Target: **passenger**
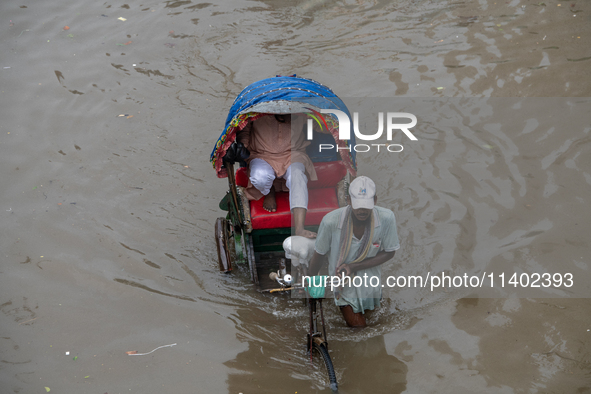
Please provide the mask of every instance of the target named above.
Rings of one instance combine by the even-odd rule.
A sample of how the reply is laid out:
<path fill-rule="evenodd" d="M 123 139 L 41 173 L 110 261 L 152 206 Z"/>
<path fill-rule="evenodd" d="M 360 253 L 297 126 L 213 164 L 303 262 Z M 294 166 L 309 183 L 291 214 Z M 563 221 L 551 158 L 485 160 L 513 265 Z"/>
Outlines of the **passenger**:
<path fill-rule="evenodd" d="M 375 193 L 375 184 L 369 177 L 361 176 L 353 180 L 349 188 L 350 205 L 331 212 L 322 219 L 315 244 L 315 251 L 310 263 L 309 274 L 316 275 L 320 268 L 328 262 L 328 274 L 349 277 L 359 276 L 368 278 L 363 286 L 342 286 L 335 294 L 335 303 L 339 307 L 348 326 L 358 328 L 366 326 L 365 311 L 379 307 L 382 296 L 381 275 L 381 265 L 393 258 L 396 250 L 400 247 L 397 233 L 395 216 L 391 210 L 373 205 L 377 200 Z M 370 285 L 369 278 L 378 276 L 380 283 L 376 286 Z"/>
<path fill-rule="evenodd" d="M 289 193 L 290 209 L 293 215 L 293 221 L 296 235 L 312 238 L 317 234 L 303 228 L 308 206 L 308 192 L 307 185 L 308 179 L 317 181 L 317 175 L 312 162 L 306 153 L 306 148 L 310 143 L 306 138 L 304 128 L 307 117 L 303 114 L 282 114 L 265 116 L 247 124 L 245 128 L 238 134 L 237 141 L 245 146 L 251 152 L 248 159 L 249 171 L 249 184 L 245 191 L 248 199 L 257 200 L 264 196 L 263 208 L 269 212 L 275 212 L 277 208 L 273 183 L 276 178 L 283 178 Z"/>

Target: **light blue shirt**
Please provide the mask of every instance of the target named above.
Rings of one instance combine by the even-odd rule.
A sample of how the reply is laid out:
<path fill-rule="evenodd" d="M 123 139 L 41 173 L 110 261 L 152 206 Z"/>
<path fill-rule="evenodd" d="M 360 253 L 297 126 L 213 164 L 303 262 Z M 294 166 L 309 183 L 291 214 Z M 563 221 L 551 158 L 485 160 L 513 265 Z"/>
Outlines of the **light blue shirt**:
<path fill-rule="evenodd" d="M 342 287 L 340 291 L 340 297 L 334 299 L 337 306 L 351 305 L 355 313 L 362 312 L 379 307 L 382 294 L 381 265 L 374 267 L 357 271 L 352 276 L 353 283 L 359 283 L 359 279 L 353 280 L 355 275 L 361 278 L 367 275 L 366 283 L 360 286 Z M 336 267 L 339 254 L 341 232 L 346 216 L 346 207 L 331 212 L 324 217 L 319 227 L 315 245 L 315 251 L 322 255 L 328 254 L 328 275 L 335 275 Z M 373 210 L 374 220 L 374 234 L 367 258 L 373 257 L 380 251 L 391 252 L 398 250 L 400 246 L 397 234 L 395 214 L 390 210 L 385 208 L 374 206 Z M 354 237 L 348 254 L 344 263 L 352 262 L 362 242 Z M 370 283 L 370 277 L 378 277 L 379 281 L 375 279 Z"/>

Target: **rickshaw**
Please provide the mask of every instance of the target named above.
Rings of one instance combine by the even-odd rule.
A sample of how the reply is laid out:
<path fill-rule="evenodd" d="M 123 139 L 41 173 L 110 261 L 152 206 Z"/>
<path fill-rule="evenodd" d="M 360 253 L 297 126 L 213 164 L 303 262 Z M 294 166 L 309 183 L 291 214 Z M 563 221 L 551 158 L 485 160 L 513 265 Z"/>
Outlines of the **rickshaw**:
<path fill-rule="evenodd" d="M 286 256 L 283 246 L 284 240 L 292 235 L 292 217 L 289 206 L 289 197 L 287 192 L 276 192 L 276 212 L 269 212 L 263 209 L 263 198 L 257 201 L 248 201 L 244 191 L 248 183 L 248 170 L 243 162 L 234 173 L 234 163 L 224 161 L 224 157 L 235 141 L 238 133 L 250 122 L 266 115 L 304 113 L 327 130 L 323 133 L 315 132 L 306 152 L 314 164 L 318 180 L 308 182 L 309 201 L 305 224 L 306 229 L 316 232 L 324 215 L 347 204 L 348 179 L 356 175 L 354 140 L 339 140 L 338 135 L 338 120 L 329 114 L 320 115 L 321 109 L 336 109 L 344 112 L 350 117 L 347 107 L 329 88 L 315 81 L 293 75 L 268 78 L 249 85 L 237 96 L 229 112 L 223 132 L 217 141 L 210 158 L 218 178 L 228 178 L 229 190 L 219 203 L 220 209 L 227 212 L 226 217 L 217 218 L 215 225 L 215 235 L 220 271 L 230 273 L 236 264 L 248 265 L 251 279 L 259 291 L 271 293 L 288 291 L 296 288 L 297 281 L 293 280 L 290 261 Z M 337 382 L 328 351 L 321 298 L 307 296 L 310 314 L 310 330 L 308 334 L 308 346 L 311 358 L 314 349 L 322 356 L 328 371 L 331 388 L 336 392 Z M 332 145 L 334 149 L 319 149 L 320 144 Z M 322 332 L 320 328 L 319 318 L 322 324 Z"/>

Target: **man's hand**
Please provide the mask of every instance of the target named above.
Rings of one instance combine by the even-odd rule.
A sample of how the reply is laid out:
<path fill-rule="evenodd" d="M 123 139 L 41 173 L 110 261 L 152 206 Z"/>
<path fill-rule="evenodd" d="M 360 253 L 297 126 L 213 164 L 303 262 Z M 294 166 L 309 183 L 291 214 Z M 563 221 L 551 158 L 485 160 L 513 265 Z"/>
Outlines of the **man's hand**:
<path fill-rule="evenodd" d="M 321 267 L 327 264 L 328 262 L 328 254 L 322 255 L 318 254 L 315 250 L 311 260 L 309 264 L 308 274 L 311 276 L 317 275 Z"/>
<path fill-rule="evenodd" d="M 344 273 L 345 276 L 351 276 L 354 272 L 351 266 L 348 264 L 343 263 L 337 267 L 336 272 L 337 275 L 341 275 Z"/>

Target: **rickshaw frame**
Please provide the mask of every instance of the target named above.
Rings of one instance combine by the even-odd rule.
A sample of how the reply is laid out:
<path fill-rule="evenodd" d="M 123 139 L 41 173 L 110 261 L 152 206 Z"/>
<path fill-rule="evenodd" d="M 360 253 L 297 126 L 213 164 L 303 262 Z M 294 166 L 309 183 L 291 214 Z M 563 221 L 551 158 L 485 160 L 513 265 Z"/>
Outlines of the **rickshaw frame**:
<path fill-rule="evenodd" d="M 270 78 L 251 84 L 238 95 L 226 120 L 226 127 L 212 152 L 211 159 L 219 177 L 228 176 L 229 190 L 219 203 L 219 208 L 227 212 L 226 217 L 216 219 L 215 234 L 220 271 L 231 272 L 233 268 L 232 263 L 248 263 L 251 279 L 260 292 L 283 293 L 296 288 L 285 284 L 279 287 L 273 280 L 268 278 L 275 270 L 279 261 L 285 263 L 283 247 L 283 241 L 293 233 L 290 219 L 290 226 L 273 228 L 256 228 L 251 221 L 250 203 L 247 199 L 243 187 L 237 184 L 233 162 L 223 161 L 224 153 L 234 141 L 238 132 L 250 121 L 261 115 L 285 114 L 285 108 L 280 112 L 270 111 L 264 100 L 259 100 L 265 92 L 258 94 L 257 87 L 267 87 L 275 100 L 286 98 L 277 93 L 283 88 L 274 85 L 285 83 L 284 89 L 289 93 L 305 92 L 312 95 L 315 88 L 324 95 L 316 107 L 318 111 L 321 107 L 339 109 L 349 115 L 348 110 L 344 104 L 331 90 L 315 81 L 294 76 Z M 307 347 L 311 359 L 314 351 L 319 353 L 327 369 L 330 387 L 334 392 L 338 391 L 336 376 L 328 350 L 328 344 L 321 298 L 312 298 L 307 293 L 304 302 L 308 305 L 310 326 L 307 335 Z M 343 162 L 347 170 L 342 179 L 333 186 L 338 205 L 331 210 L 345 205 L 349 178 L 356 175 L 354 143 L 354 136 L 351 142 L 338 140 L 338 123 L 328 115 L 326 119 L 322 119 L 337 146 L 349 151 L 342 151 L 350 162 L 345 162 L 342 154 L 337 153 L 335 158 Z M 304 108 L 312 110 L 311 117 L 320 123 L 316 117 L 319 113 L 311 109 L 314 105 L 307 102 Z M 307 230 L 317 231 L 318 224 L 305 226 Z M 246 112 L 256 108 L 265 108 L 264 112 Z M 245 106 L 240 103 L 241 97 L 249 99 Z M 261 282 L 270 280 L 272 285 L 270 288 Z M 272 258 L 263 258 L 266 254 Z"/>

